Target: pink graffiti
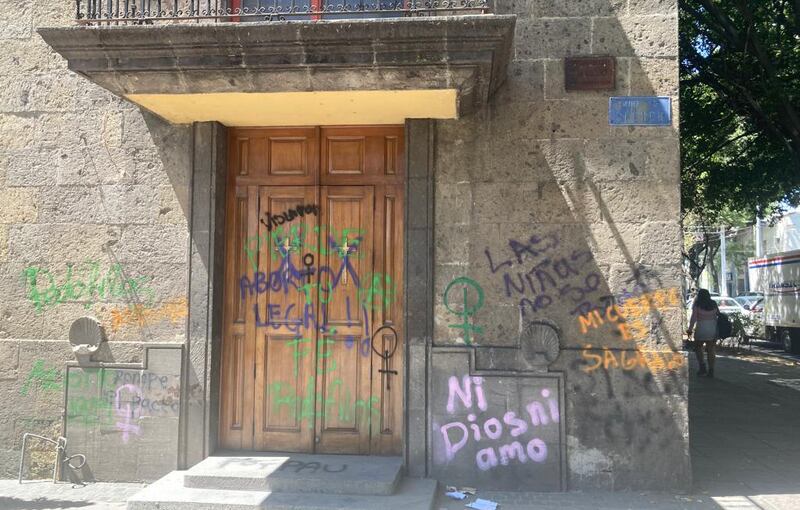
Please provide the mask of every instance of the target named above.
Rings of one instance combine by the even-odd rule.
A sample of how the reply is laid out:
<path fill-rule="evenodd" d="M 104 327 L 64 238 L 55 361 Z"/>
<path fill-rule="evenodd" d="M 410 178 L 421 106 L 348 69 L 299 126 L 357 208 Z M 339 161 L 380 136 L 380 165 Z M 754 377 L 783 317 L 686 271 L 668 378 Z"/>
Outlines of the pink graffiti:
<path fill-rule="evenodd" d="M 473 377 L 466 375 L 462 377 L 463 383 L 463 388 L 459 384 L 458 377 L 452 375 L 449 379 L 449 388 L 448 401 L 446 409 L 449 414 L 455 413 L 455 400 L 456 396 L 460 399 L 464 407 L 468 409 L 472 407 L 472 389 L 474 384 L 475 395 L 477 399 L 478 408 L 484 412 L 487 408 L 487 403 L 482 389 L 483 377 Z"/>
<path fill-rule="evenodd" d="M 552 398 L 550 389 L 542 389 L 540 393 L 545 402 L 534 400 L 529 402 L 525 408 L 528 420 L 518 417 L 514 411 L 507 411 L 502 416 L 502 421 L 494 416 L 482 417 L 482 426 L 475 413 L 470 412 L 466 417 L 466 422 L 454 421 L 440 427 L 446 462 L 452 461 L 460 450 L 467 446 L 469 442 L 494 441 L 501 442 L 506 431 L 512 438 L 516 438 L 535 428 L 560 423 L 559 405 L 556 398 Z M 535 437 L 526 442 L 512 441 L 496 446 L 489 446 L 478 451 L 475 460 L 478 468 L 485 471 L 500 465 L 507 466 L 512 459 L 524 464 L 530 461 L 540 463 L 546 461 L 548 453 L 546 443 L 539 438 Z M 478 409 L 484 411 L 488 408 L 481 386 L 483 379 L 466 376 L 462 379 L 463 385 L 459 385 L 459 379 L 454 376 L 450 378 L 447 412 L 452 415 L 455 410 L 455 396 L 459 398 L 466 408 L 471 410 L 473 401 L 472 391 L 474 387 Z"/>
<path fill-rule="evenodd" d="M 116 423 L 117 428 L 122 432 L 122 439 L 124 443 L 127 443 L 131 432 L 137 435 L 141 435 L 140 427 L 130 422 L 133 417 L 136 411 L 131 410 L 131 403 L 129 399 L 124 402 L 124 409 L 121 405 L 120 395 L 124 389 L 142 399 L 142 393 L 139 387 L 132 384 L 125 384 L 118 387 L 115 393 L 115 409 L 117 416 L 122 418 L 126 421 Z"/>
<path fill-rule="evenodd" d="M 533 438 L 528 443 L 524 451 L 522 445 L 517 441 L 500 446 L 498 449 L 500 455 L 499 464 L 505 466 L 509 465 L 511 459 L 515 458 L 520 462 L 524 464 L 529 460 L 539 463 L 545 462 L 547 455 L 547 446 L 540 438 Z M 494 448 L 490 447 L 479 451 L 476 456 L 476 462 L 479 469 L 486 471 L 495 467 L 498 465 L 498 459 Z"/>
<path fill-rule="evenodd" d="M 467 442 L 469 438 L 467 427 L 462 422 L 452 422 L 441 427 L 441 431 L 445 445 L 445 456 L 448 461 L 452 460 L 454 457 L 456 452 L 462 448 Z M 449 428 L 458 427 L 462 430 L 462 437 L 455 444 L 451 443 L 449 433 Z"/>

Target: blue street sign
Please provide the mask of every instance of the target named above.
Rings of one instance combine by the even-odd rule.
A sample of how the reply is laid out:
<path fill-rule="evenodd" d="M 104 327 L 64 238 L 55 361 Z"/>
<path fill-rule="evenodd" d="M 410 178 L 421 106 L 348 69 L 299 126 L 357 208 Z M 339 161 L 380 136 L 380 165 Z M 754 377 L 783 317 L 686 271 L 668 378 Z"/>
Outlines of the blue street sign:
<path fill-rule="evenodd" d="M 670 126 L 672 122 L 671 98 L 667 97 L 644 96 L 640 97 L 633 96 L 609 97 L 609 125 L 616 126 Z"/>

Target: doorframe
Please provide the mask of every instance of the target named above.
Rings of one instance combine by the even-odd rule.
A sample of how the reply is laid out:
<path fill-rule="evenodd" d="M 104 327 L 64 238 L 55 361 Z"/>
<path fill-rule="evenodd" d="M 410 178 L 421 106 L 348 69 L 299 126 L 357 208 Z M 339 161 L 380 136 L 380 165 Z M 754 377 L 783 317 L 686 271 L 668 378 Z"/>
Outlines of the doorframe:
<path fill-rule="evenodd" d="M 190 192 L 188 293 L 189 309 L 182 383 L 178 464 L 179 469 L 187 469 L 215 452 L 217 444 L 223 321 L 222 295 L 224 286 L 226 187 L 228 167 L 227 127 L 215 121 L 192 124 Z M 433 328 L 433 302 L 434 252 L 434 197 L 435 121 L 427 119 L 406 120 L 404 133 L 406 148 L 406 181 L 404 234 L 405 342 L 403 405 L 404 412 L 403 451 L 404 462 L 408 476 L 421 477 L 427 476 L 428 417 L 428 367 Z"/>

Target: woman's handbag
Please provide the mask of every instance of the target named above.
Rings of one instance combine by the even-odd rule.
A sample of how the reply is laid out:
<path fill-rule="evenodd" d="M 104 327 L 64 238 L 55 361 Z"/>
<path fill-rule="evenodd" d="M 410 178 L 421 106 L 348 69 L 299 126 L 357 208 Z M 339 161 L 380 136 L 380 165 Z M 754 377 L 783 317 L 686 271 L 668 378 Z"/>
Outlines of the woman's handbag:
<path fill-rule="evenodd" d="M 726 313 L 719 312 L 717 318 L 717 339 L 724 339 L 732 336 L 732 323 Z"/>

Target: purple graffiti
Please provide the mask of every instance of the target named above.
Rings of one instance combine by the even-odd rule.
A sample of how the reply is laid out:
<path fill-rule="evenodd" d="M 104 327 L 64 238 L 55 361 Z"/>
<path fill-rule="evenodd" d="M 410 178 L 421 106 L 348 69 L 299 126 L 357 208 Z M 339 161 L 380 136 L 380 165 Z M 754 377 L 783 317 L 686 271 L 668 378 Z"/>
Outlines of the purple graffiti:
<path fill-rule="evenodd" d="M 140 388 L 132 384 L 125 384 L 118 387 L 115 393 L 115 409 L 117 416 L 125 420 L 124 422 L 117 422 L 116 425 L 119 430 L 122 431 L 122 438 L 124 443 L 127 443 L 131 432 L 137 435 L 141 434 L 139 426 L 130 422 L 136 412 L 131 406 L 131 402 L 127 400 L 123 401 L 120 397 L 124 389 L 133 394 L 139 399 L 143 398 Z M 125 407 L 120 406 L 124 401 Z"/>
<path fill-rule="evenodd" d="M 335 334 L 337 329 L 328 325 L 326 306 L 320 307 L 320 314 L 317 318 L 315 303 L 306 303 L 298 308 L 294 303 L 290 303 L 282 311 L 280 305 L 269 303 L 265 305 L 266 311 L 262 312 L 257 302 L 253 306 L 256 328 L 270 327 L 276 330 L 282 328 L 287 329 L 291 332 L 301 336 L 303 331 L 320 331 Z M 362 356 L 366 357 L 371 355 L 370 315 L 366 306 L 362 304 L 361 309 L 363 320 L 363 333 L 359 335 L 345 335 L 344 344 L 347 349 L 352 349 L 355 345 Z M 346 299 L 347 326 L 352 326 L 351 311 L 351 302 L 348 295 Z"/>
<path fill-rule="evenodd" d="M 546 309 L 557 301 L 565 301 L 572 308 L 571 313 L 576 315 L 587 306 L 591 306 L 591 295 L 599 289 L 602 279 L 599 273 L 583 269 L 594 259 L 590 251 L 576 249 L 562 257 L 553 251 L 560 246 L 560 241 L 556 233 L 550 233 L 540 236 L 535 234 L 523 241 L 512 239 L 508 240 L 508 248 L 513 252 L 513 256 L 501 261 L 487 247 L 484 251 L 491 272 L 501 277 L 501 283 L 507 297 L 517 299 L 521 316 L 534 315 Z"/>
<path fill-rule="evenodd" d="M 500 444 L 487 444 L 476 453 L 475 460 L 477 467 L 484 471 L 500 466 L 507 466 L 514 460 L 523 464 L 529 461 L 540 463 L 547 461 L 548 452 L 546 443 L 538 437 L 532 437 L 526 442 L 515 440 L 530 431 L 535 433 L 540 427 L 556 425 L 560 422 L 559 406 L 550 389 L 544 388 L 539 392 L 543 401 L 532 400 L 525 406 L 526 420 L 513 411 L 507 411 L 500 417 L 483 414 L 488 408 L 482 385 L 485 381 L 481 377 L 464 376 L 460 379 L 452 375 L 448 382 L 448 401 L 446 407 L 448 414 L 456 414 L 456 401 L 460 400 L 467 415 L 465 420 L 449 422 L 439 427 L 446 463 L 454 460 L 458 452 L 472 444 L 495 442 Z M 475 411 L 480 411 L 481 416 L 476 415 Z"/>
<path fill-rule="evenodd" d="M 449 391 L 448 395 L 447 412 L 452 415 L 455 411 L 455 400 L 458 396 L 465 408 L 472 408 L 472 388 L 474 383 L 475 394 L 477 398 L 477 404 L 480 410 L 485 411 L 487 408 L 487 403 L 481 386 L 483 382 L 483 377 L 473 377 L 466 375 L 462 377 L 463 387 L 459 384 L 459 379 L 455 376 L 451 376 L 448 381 Z"/>

